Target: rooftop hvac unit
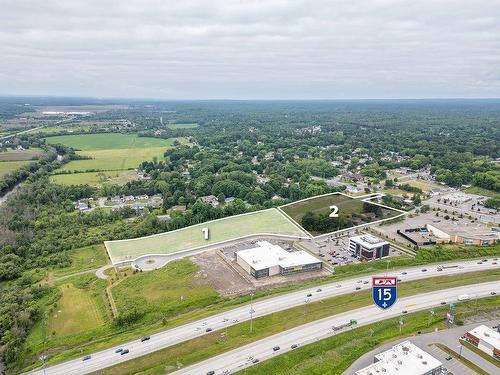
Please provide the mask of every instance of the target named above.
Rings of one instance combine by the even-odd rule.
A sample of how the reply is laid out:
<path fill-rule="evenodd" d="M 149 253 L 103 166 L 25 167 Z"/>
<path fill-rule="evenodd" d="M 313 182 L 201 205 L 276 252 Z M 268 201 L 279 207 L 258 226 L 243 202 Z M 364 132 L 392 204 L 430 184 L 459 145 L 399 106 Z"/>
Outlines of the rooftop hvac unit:
<path fill-rule="evenodd" d="M 402 361 L 400 360 L 399 360 L 396 362 L 400 365 L 402 365 Z"/>
<path fill-rule="evenodd" d="M 421 359 L 424 357 L 420 354 L 419 354 L 416 356 L 420 359 Z"/>
<path fill-rule="evenodd" d="M 423 365 L 427 365 L 428 362 L 426 361 L 422 361 L 422 362 Z"/>

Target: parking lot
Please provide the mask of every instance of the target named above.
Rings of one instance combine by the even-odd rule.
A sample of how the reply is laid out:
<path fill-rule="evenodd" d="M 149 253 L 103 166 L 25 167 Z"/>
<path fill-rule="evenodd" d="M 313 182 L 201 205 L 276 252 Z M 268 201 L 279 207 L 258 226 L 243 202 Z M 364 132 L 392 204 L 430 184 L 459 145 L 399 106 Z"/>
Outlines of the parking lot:
<path fill-rule="evenodd" d="M 448 194 L 440 195 L 435 196 L 424 202 L 424 204 L 428 204 L 432 207 L 440 208 L 442 211 L 446 210 L 451 213 L 454 211 L 458 213 L 458 215 L 462 214 L 468 216 L 470 215 L 478 219 L 479 221 L 484 222 L 500 223 L 500 214 L 497 210 L 485 208 L 482 204 L 487 197 L 472 194 L 460 193 L 452 193 Z"/>

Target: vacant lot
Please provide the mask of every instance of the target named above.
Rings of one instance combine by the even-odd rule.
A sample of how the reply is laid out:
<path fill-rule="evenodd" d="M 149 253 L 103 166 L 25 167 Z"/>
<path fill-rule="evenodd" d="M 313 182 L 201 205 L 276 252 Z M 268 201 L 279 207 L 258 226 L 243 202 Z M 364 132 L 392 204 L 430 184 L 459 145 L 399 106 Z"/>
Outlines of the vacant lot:
<path fill-rule="evenodd" d="M 199 272 L 199 267 L 189 260 L 185 259 L 173 262 L 160 269 L 150 272 L 138 273 L 127 278 L 112 288 L 112 291 L 119 313 L 124 313 L 136 309 L 145 321 L 162 317 L 171 317 L 192 310 L 210 305 L 220 300 L 219 294 L 205 280 L 204 273 Z"/>
<path fill-rule="evenodd" d="M 321 229 L 319 228 L 307 228 L 313 235 L 317 235 L 330 232 L 337 230 L 396 216 L 401 213 L 388 209 L 347 196 L 333 193 L 329 195 L 316 197 L 306 200 L 282 206 L 281 209 L 296 222 L 301 225 L 303 224 L 302 220 L 305 214 L 310 212 L 316 215 L 328 215 L 331 213 L 330 206 L 334 205 L 338 207 L 338 212 L 339 218 L 327 218 L 333 222 L 330 228 Z M 342 216 L 344 220 L 340 220 Z"/>
<path fill-rule="evenodd" d="M 0 161 L 0 178 L 7 174 L 16 170 L 25 165 L 29 164 L 32 161 Z"/>
<path fill-rule="evenodd" d="M 71 185 L 88 184 L 92 186 L 100 187 L 105 184 L 115 184 L 122 185 L 126 183 L 137 179 L 137 174 L 132 170 L 125 170 L 121 171 L 111 171 L 91 172 L 77 173 L 54 175 L 50 176 L 50 180 L 56 183 L 64 185 Z"/>
<path fill-rule="evenodd" d="M 27 161 L 37 159 L 43 155 L 44 151 L 39 148 L 33 148 L 25 150 L 11 150 L 0 152 L 0 162 L 9 161 Z"/>
<path fill-rule="evenodd" d="M 104 324 L 104 320 L 100 312 L 94 297 L 90 291 L 86 288 L 81 288 L 77 287 L 72 283 L 67 283 L 59 287 L 62 293 L 62 298 L 58 301 L 56 309 L 51 314 L 49 321 L 49 334 L 56 336 L 63 336 L 76 334 L 89 329 L 93 329 L 97 326 Z"/>
<path fill-rule="evenodd" d="M 105 243 L 114 263 L 129 259 L 134 259 L 139 256 L 149 254 L 168 254 L 182 250 L 186 250 L 227 240 L 235 239 L 244 236 L 261 233 L 269 233 L 296 236 L 306 236 L 306 234 L 286 218 L 281 212 L 274 208 L 233 217 L 229 217 L 192 226 L 178 230 L 141 238 L 117 241 L 109 241 Z M 209 240 L 205 240 L 202 232 L 203 228 L 209 228 Z"/>
<path fill-rule="evenodd" d="M 53 270 L 55 276 L 60 276 L 72 274 L 78 272 L 99 268 L 109 262 L 104 245 L 92 245 L 68 251 L 68 253 L 71 259 L 71 265 L 68 267 L 51 269 Z"/>

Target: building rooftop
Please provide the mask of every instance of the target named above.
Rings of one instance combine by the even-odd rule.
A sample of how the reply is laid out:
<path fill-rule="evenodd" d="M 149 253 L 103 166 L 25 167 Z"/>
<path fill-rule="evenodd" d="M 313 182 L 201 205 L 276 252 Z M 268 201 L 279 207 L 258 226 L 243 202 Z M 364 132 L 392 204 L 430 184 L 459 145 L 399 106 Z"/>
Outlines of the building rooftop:
<path fill-rule="evenodd" d="M 308 264 L 318 263 L 322 261 L 302 250 L 298 251 L 289 252 L 277 245 L 274 245 L 266 241 L 257 241 L 257 247 L 236 252 L 237 256 L 239 257 L 256 270 L 264 269 L 276 266 L 278 265 L 284 268 L 286 268 Z"/>
<path fill-rule="evenodd" d="M 474 336 L 479 339 L 489 344 L 498 350 L 500 350 L 500 333 L 484 325 L 481 325 L 468 332 L 469 334 Z"/>
<path fill-rule="evenodd" d="M 457 224 L 450 222 L 445 223 L 441 222 L 437 223 L 427 224 L 427 228 L 432 232 L 432 227 L 433 227 L 449 235 L 458 235 L 462 237 L 477 239 L 490 239 L 488 238 L 496 239 L 500 238 L 500 236 L 488 227 L 484 225 L 480 224 L 471 224 L 463 223 Z M 439 233 L 433 233 L 433 234 L 439 237 Z"/>
<path fill-rule="evenodd" d="M 390 375 L 394 374 L 403 375 L 420 375 L 425 374 L 442 365 L 442 363 L 423 350 L 413 344 L 409 341 L 405 341 L 375 356 L 376 362 L 356 372 L 355 375 L 375 375 L 379 374 Z"/>
<path fill-rule="evenodd" d="M 368 249 L 379 247 L 383 245 L 388 244 L 388 242 L 370 234 L 365 234 L 358 236 L 350 237 L 349 240 L 351 240 L 355 242 Z"/>

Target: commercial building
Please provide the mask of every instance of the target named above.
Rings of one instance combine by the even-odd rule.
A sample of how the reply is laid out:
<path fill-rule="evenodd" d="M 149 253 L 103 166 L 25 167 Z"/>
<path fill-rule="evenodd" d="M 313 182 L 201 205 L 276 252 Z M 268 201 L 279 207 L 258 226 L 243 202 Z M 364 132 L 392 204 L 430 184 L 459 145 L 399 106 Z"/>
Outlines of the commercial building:
<path fill-rule="evenodd" d="M 426 225 L 427 230 L 436 237 L 438 243 L 449 242 L 470 245 L 486 246 L 495 244 L 499 240 L 500 236 L 497 232 L 493 231 L 488 227 L 481 224 L 464 224 L 462 223 L 459 225 L 451 223 L 434 223 Z"/>
<path fill-rule="evenodd" d="M 478 349 L 499 360 L 500 360 L 500 333 L 484 325 L 481 325 L 466 333 L 464 337 L 466 341 L 478 348 Z"/>
<path fill-rule="evenodd" d="M 414 228 L 403 228 L 397 229 L 397 233 L 411 243 L 417 246 L 433 245 L 437 243 L 436 238 L 426 227 L 418 227 Z"/>
<path fill-rule="evenodd" d="M 349 237 L 349 250 L 355 254 L 358 258 L 366 260 L 370 260 L 379 259 L 385 257 L 389 255 L 389 243 L 379 238 L 369 234 L 359 235 L 361 236 Z"/>
<path fill-rule="evenodd" d="M 374 363 L 360 370 L 355 372 L 355 375 L 375 375 L 379 374 L 390 375 L 436 375 L 442 373 L 442 363 L 438 360 L 409 341 L 406 341 L 394 346 L 390 349 L 374 356 Z"/>
<path fill-rule="evenodd" d="M 322 261 L 304 251 L 295 251 L 289 252 L 277 245 L 272 244 L 266 241 L 258 241 L 257 247 L 235 252 L 236 261 L 244 270 L 257 279 L 264 277 L 276 275 L 287 275 L 318 270 L 322 270 Z"/>

